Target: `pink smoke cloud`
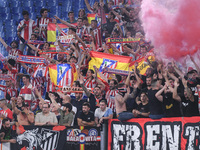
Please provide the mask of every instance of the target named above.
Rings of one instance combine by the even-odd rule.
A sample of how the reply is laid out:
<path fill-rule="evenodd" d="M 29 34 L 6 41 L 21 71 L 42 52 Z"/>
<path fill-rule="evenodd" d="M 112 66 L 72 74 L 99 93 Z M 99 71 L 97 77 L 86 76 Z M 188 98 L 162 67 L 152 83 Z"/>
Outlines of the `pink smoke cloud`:
<path fill-rule="evenodd" d="M 200 1 L 198 0 L 169 0 L 143 0 L 141 7 L 141 14 L 140 14 L 142 22 L 143 27 L 146 34 L 146 38 L 151 40 L 156 49 L 162 57 L 173 58 L 177 60 L 187 55 L 192 55 L 197 52 L 199 46 L 200 48 Z"/>

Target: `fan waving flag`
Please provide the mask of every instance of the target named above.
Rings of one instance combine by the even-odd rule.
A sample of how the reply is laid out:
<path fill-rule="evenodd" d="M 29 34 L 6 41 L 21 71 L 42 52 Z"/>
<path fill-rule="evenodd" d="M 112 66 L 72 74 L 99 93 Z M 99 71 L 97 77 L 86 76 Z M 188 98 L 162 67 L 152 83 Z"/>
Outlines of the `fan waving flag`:
<path fill-rule="evenodd" d="M 149 68 L 150 67 L 147 61 L 147 58 L 149 62 L 155 61 L 155 56 L 153 52 L 153 49 L 151 50 L 147 53 L 145 57 L 143 57 L 135 61 L 131 62 L 130 66 L 130 70 L 135 68 L 135 66 L 134 66 L 137 61 L 138 65 L 137 69 L 138 69 L 140 74 L 145 75 L 147 68 Z"/>
<path fill-rule="evenodd" d="M 49 72 L 51 81 L 55 84 L 54 85 L 63 87 L 64 86 L 71 86 L 73 83 L 77 78 L 77 73 L 76 68 L 74 64 L 60 64 L 56 65 L 49 65 Z"/>
<path fill-rule="evenodd" d="M 121 70 L 125 70 L 128 71 L 129 66 L 131 59 L 131 57 L 118 55 L 108 54 L 99 52 L 91 51 L 90 53 L 91 59 L 89 63 L 89 69 L 93 69 L 94 71 L 93 65 L 94 65 L 98 68 L 99 68 L 100 73 L 101 72 L 103 72 L 103 70 L 105 67 L 115 69 Z"/>

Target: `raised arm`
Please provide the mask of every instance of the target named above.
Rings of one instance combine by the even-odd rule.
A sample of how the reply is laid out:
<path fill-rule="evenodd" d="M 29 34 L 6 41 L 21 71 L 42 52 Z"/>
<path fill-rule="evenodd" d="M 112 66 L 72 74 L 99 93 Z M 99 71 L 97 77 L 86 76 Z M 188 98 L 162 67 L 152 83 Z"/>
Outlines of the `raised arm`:
<path fill-rule="evenodd" d="M 174 83 L 174 85 L 172 97 L 173 99 L 179 101 L 180 103 L 181 99 L 179 95 L 178 96 L 177 90 L 179 85 L 177 80 L 175 80 Z"/>
<path fill-rule="evenodd" d="M 193 95 L 191 90 L 187 85 L 187 80 L 184 79 L 186 78 L 182 78 L 182 82 L 187 93 L 187 95 L 190 101 L 193 102 L 194 102 L 194 95 Z"/>
<path fill-rule="evenodd" d="M 167 87 L 167 86 L 166 82 L 164 87 L 163 85 L 163 88 L 158 91 L 155 95 L 155 96 L 159 101 L 163 102 L 163 96 L 161 95 Z"/>
<path fill-rule="evenodd" d="M 12 108 L 13 112 L 17 115 L 21 112 L 19 111 L 21 110 L 17 109 L 15 102 L 16 98 L 14 97 L 11 98 L 12 104 Z"/>
<path fill-rule="evenodd" d="M 84 76 L 80 75 L 79 81 L 82 88 L 85 93 L 86 93 L 87 97 L 90 97 L 91 93 L 84 85 L 83 77 Z"/>
<path fill-rule="evenodd" d="M 2 38 L 0 36 L 0 41 L 7 50 L 7 48 L 8 46 Z"/>
<path fill-rule="evenodd" d="M 57 16 L 54 16 L 55 19 L 60 21 L 62 23 L 68 26 L 69 27 L 75 28 L 75 26 L 61 19 Z"/>
<path fill-rule="evenodd" d="M 84 0 L 87 8 L 89 11 L 92 11 L 91 7 L 88 1 L 89 0 Z"/>
<path fill-rule="evenodd" d="M 182 70 L 181 72 L 177 66 L 176 66 L 174 62 L 172 62 L 172 67 L 173 65 L 174 69 L 178 75 L 182 78 L 184 78 L 184 73 L 183 75 Z"/>

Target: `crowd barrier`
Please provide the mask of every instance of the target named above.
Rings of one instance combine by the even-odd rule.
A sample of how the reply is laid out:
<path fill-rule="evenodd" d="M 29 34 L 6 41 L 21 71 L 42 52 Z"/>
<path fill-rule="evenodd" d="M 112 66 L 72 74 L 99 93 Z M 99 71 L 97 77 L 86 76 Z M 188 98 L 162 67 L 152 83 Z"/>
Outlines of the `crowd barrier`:
<path fill-rule="evenodd" d="M 153 120 L 148 118 L 142 118 L 132 119 L 125 122 L 121 122 L 116 119 L 112 119 L 102 125 L 102 131 L 100 131 L 100 128 L 94 127 L 85 127 L 81 126 L 79 127 L 51 126 L 24 126 L 20 128 L 22 134 L 16 137 L 18 143 L 14 144 L 11 144 L 11 148 L 8 148 L 10 143 L 4 143 L 0 145 L 0 150 L 43 150 L 148 150 L 193 150 L 200 149 L 200 117 L 179 117 L 175 118 L 165 118 L 157 120 Z"/>
<path fill-rule="evenodd" d="M 21 126 L 20 129 L 22 133 L 22 134 L 16 136 L 16 141 L 18 142 L 14 144 L 10 144 L 10 148 L 2 148 L 2 150 L 91 150 L 100 150 L 100 145 L 101 139 L 100 132 L 100 128 L 92 127 L 84 127 L 82 126 L 78 127 L 52 126 Z M 3 143 L 2 145 L 3 147 L 7 145 L 9 143 Z"/>

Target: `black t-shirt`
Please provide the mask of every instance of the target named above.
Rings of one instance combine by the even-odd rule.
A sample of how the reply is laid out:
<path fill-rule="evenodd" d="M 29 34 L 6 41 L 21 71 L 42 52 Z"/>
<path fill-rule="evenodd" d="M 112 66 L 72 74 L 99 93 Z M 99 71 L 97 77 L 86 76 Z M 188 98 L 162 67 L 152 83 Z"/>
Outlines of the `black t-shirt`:
<path fill-rule="evenodd" d="M 183 116 L 188 117 L 194 116 L 198 116 L 199 114 L 198 110 L 197 112 L 198 108 L 198 101 L 195 101 L 193 102 L 185 98 L 186 97 L 182 95 L 181 97 L 180 95 L 182 103 L 182 108 Z"/>
<path fill-rule="evenodd" d="M 5 133 L 3 140 L 4 138 L 4 140 L 8 140 L 12 139 L 12 129 L 11 128 L 7 129 L 5 129 L 2 125 L 2 129 L 1 127 L 0 133 Z"/>
<path fill-rule="evenodd" d="M 198 92 L 197 85 L 200 84 L 200 79 L 198 78 L 196 78 L 196 82 L 192 84 L 189 84 L 188 82 L 188 86 L 191 90 L 194 96 L 194 101 L 192 105 L 193 105 L 193 107 L 194 111 L 193 109 L 194 115 L 192 116 L 199 116 L 198 102 L 199 98 Z"/>
<path fill-rule="evenodd" d="M 181 113 L 181 103 L 177 101 L 172 98 L 172 93 L 162 93 L 163 98 L 163 102 L 165 114 L 166 117 L 178 117 L 182 116 Z"/>
<path fill-rule="evenodd" d="M 77 108 L 77 112 L 81 111 L 82 109 L 82 104 L 85 102 L 87 102 L 87 99 L 82 99 L 79 101 L 75 99 L 71 99 L 71 104 Z"/>
<path fill-rule="evenodd" d="M 99 101 L 106 98 L 104 97 L 101 98 L 103 99 L 96 99 L 94 95 L 94 94 L 91 93 L 89 99 L 90 106 L 90 110 L 93 112 L 95 112 L 96 108 L 98 108 L 97 104 L 98 105 L 97 103 L 101 102 Z"/>
<path fill-rule="evenodd" d="M 162 101 L 161 103 L 155 96 L 155 94 L 159 91 L 157 90 L 153 90 L 151 89 L 147 91 L 149 101 L 150 115 L 163 115 L 164 113 L 162 105 Z"/>
<path fill-rule="evenodd" d="M 79 118 L 83 120 L 84 121 L 89 122 L 94 121 L 94 113 L 91 111 L 89 111 L 87 115 L 82 112 L 84 111 L 79 111 L 77 118 Z"/>
<path fill-rule="evenodd" d="M 149 103 L 148 103 L 145 105 L 144 106 L 141 102 L 136 109 L 141 112 L 144 113 L 149 113 L 150 112 Z M 147 117 L 142 115 L 138 115 L 138 118 L 149 118 Z"/>

